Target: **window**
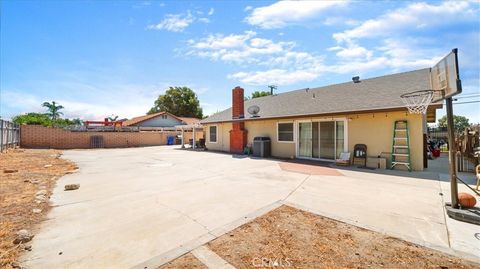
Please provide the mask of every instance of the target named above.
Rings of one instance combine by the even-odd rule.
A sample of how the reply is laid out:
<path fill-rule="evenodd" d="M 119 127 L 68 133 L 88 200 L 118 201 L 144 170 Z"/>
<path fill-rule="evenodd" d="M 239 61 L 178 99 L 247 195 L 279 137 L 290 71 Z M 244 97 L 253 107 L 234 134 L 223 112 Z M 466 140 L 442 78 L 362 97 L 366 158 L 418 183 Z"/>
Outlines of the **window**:
<path fill-rule="evenodd" d="M 293 142 L 294 140 L 294 131 L 293 122 L 289 123 L 278 123 L 277 127 L 278 141 L 281 142 Z"/>
<path fill-rule="evenodd" d="M 161 115 L 162 120 L 163 119 L 167 119 L 167 115 Z"/>
<path fill-rule="evenodd" d="M 217 126 L 210 126 L 209 129 L 209 142 L 212 143 L 216 143 L 217 141 Z"/>

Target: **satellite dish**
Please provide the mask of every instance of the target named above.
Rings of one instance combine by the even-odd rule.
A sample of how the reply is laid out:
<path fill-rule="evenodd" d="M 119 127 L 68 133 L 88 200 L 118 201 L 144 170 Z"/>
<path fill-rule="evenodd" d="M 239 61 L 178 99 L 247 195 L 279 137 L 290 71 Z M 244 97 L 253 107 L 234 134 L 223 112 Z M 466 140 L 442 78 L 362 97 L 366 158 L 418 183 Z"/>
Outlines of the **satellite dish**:
<path fill-rule="evenodd" d="M 258 114 L 260 110 L 259 106 L 255 105 L 254 105 L 252 106 L 251 106 L 247 109 L 248 113 L 252 115 L 252 117 L 259 117 Z"/>

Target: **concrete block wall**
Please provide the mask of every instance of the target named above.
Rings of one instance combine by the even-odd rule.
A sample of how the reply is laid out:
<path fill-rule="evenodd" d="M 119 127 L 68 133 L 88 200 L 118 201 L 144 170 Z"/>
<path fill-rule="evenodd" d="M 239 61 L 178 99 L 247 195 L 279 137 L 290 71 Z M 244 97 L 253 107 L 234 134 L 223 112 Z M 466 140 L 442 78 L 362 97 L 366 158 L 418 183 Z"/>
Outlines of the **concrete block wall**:
<path fill-rule="evenodd" d="M 136 147 L 147 146 L 166 145 L 168 135 L 177 135 L 178 133 L 174 131 L 167 131 L 161 132 L 157 131 L 143 132 L 73 132 L 59 128 L 46 127 L 37 125 L 21 125 L 20 146 L 26 148 L 44 148 L 67 149 L 85 149 L 90 148 L 90 137 L 96 135 L 103 136 L 104 144 L 105 148 L 113 148 Z M 188 139 L 192 138 L 192 132 L 185 132 L 185 143 L 188 143 Z M 196 132 L 196 139 L 203 138 L 203 132 Z"/>

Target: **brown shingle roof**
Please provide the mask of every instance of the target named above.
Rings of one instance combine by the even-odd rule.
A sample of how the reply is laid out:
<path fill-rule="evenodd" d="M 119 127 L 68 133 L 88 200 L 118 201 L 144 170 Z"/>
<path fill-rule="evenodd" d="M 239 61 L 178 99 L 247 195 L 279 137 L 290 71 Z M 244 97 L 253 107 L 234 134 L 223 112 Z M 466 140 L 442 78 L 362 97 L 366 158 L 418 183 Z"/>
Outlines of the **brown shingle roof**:
<path fill-rule="evenodd" d="M 409 92 L 420 90 L 427 90 L 431 88 L 430 83 L 430 68 L 418 70 L 372 78 L 366 79 L 361 79 L 360 83 L 349 82 L 321 87 L 291 91 L 264 97 L 256 98 L 248 100 L 244 102 L 246 120 L 260 120 L 270 118 L 292 117 L 310 115 L 353 113 L 364 111 L 368 111 L 392 109 L 406 109 L 399 95 Z M 207 118 L 202 120 L 201 123 L 206 123 L 225 122 L 232 121 L 232 116 L 231 107 L 221 112 L 214 114 Z M 253 118 L 247 112 L 248 107 L 256 105 L 260 108 L 259 117 Z"/>

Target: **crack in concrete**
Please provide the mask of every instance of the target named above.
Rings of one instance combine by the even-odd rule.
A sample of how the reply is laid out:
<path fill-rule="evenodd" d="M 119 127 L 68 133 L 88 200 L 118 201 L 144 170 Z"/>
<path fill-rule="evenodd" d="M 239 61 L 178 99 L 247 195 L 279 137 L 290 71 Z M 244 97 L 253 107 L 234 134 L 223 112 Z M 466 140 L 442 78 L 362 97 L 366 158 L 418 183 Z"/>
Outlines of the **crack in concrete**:
<path fill-rule="evenodd" d="M 285 198 L 280 200 L 281 201 L 285 201 L 295 192 L 306 182 L 306 180 L 310 178 L 311 176 L 311 174 L 310 174 L 306 176 L 299 185 L 292 190 Z"/>

